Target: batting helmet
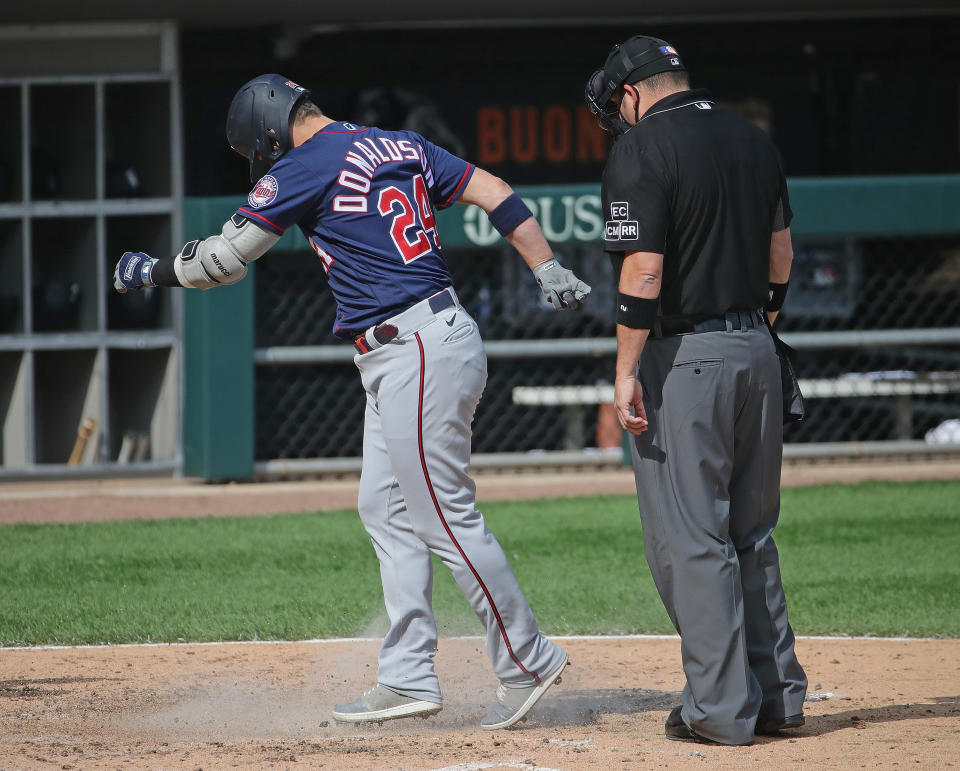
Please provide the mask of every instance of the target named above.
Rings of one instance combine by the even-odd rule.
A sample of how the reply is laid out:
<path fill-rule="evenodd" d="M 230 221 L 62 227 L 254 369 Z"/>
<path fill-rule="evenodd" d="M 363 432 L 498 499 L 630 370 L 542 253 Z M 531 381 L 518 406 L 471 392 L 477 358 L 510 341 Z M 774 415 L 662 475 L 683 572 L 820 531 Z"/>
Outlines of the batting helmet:
<path fill-rule="evenodd" d="M 290 131 L 290 117 L 297 104 L 311 94 L 307 89 L 278 74 L 265 74 L 251 80 L 239 89 L 232 101 L 226 121 L 226 133 L 228 142 L 232 149 L 249 160 L 251 182 L 257 181 L 284 155 L 293 147 Z"/>
<path fill-rule="evenodd" d="M 635 83 L 656 74 L 669 71 L 682 71 L 686 69 L 676 50 L 664 40 L 637 34 L 621 44 L 614 45 L 608 55 L 603 68 L 595 71 L 588 79 L 585 90 L 585 98 L 590 109 L 597 117 L 601 125 L 610 135 L 617 136 L 623 132 L 624 126 L 619 114 L 619 105 L 611 99 L 618 89 L 626 83 Z"/>

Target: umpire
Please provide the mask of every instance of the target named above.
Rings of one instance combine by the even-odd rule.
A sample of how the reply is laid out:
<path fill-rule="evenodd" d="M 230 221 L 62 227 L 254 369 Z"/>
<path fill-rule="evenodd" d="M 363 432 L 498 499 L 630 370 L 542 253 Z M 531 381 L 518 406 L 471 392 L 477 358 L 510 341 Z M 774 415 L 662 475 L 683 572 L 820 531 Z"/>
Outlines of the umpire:
<path fill-rule="evenodd" d="M 733 112 L 716 104 L 705 89 L 690 90 L 687 72 L 676 50 L 663 40 L 637 35 L 613 47 L 604 64 L 587 82 L 586 99 L 606 130 L 617 138 L 604 171 L 602 186 L 606 251 L 611 252 L 618 278 L 616 409 L 621 425 L 634 436 L 632 451 L 647 560 L 662 600 L 681 638 L 682 663 L 687 680 L 680 705 L 671 712 L 664 728 L 669 739 L 732 745 L 750 744 L 755 736 L 802 725 L 806 677 L 796 657 L 772 532 L 778 519 L 782 440 L 782 393 L 778 359 L 763 314 L 772 322 L 783 303 L 792 259 L 789 200 L 779 156 L 767 134 Z"/>

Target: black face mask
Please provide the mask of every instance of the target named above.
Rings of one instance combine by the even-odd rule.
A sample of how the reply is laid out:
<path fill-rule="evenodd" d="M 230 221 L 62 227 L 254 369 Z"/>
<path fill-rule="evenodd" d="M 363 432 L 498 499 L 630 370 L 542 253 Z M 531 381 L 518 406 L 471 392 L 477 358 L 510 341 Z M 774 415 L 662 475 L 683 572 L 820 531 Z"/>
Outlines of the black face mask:
<path fill-rule="evenodd" d="M 594 72 L 588 80 L 585 89 L 585 99 L 591 112 L 596 116 L 599 124 L 607 134 L 615 139 L 624 133 L 629 126 L 620 114 L 619 107 L 611 98 L 620 84 L 615 85 L 608 79 L 603 68 Z"/>

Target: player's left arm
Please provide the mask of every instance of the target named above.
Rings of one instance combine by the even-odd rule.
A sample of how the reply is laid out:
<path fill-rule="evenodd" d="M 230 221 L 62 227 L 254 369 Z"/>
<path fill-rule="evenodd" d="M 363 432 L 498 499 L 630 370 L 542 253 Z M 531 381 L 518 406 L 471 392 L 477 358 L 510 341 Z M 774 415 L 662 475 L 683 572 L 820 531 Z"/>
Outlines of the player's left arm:
<path fill-rule="evenodd" d="M 189 241 L 174 257 L 154 258 L 142 252 L 125 252 L 117 263 L 114 275 L 114 286 L 119 293 L 155 286 L 164 286 L 206 289 L 238 282 L 247 274 L 247 265 L 260 257 L 280 239 L 279 235 L 271 232 L 240 215 L 234 215 L 222 228 L 221 233 L 202 240 Z"/>
<path fill-rule="evenodd" d="M 582 304 L 592 289 L 571 271 L 565 268 L 555 259 L 539 225 L 528 207 L 506 182 L 478 167 L 474 171 L 459 199 L 461 203 L 476 205 L 485 211 L 493 225 L 520 254 L 532 271 L 546 299 L 556 308 L 575 308 Z"/>
<path fill-rule="evenodd" d="M 279 241 L 286 228 L 297 222 L 314 203 L 315 181 L 312 172 L 294 159 L 285 157 L 271 168 L 271 173 L 261 179 L 248 196 L 247 205 L 241 207 L 223 226 L 220 233 L 201 240 L 189 241 L 175 256 L 156 259 L 143 252 L 125 252 L 116 266 L 113 285 L 120 293 L 152 286 L 166 286 L 205 289 L 237 283 L 246 275 L 248 264 L 258 259 Z"/>

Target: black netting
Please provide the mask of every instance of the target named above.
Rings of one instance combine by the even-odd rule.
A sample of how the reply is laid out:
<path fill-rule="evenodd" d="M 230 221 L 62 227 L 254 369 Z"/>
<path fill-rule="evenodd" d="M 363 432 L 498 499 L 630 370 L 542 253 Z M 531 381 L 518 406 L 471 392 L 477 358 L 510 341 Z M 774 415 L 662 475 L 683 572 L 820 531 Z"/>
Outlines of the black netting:
<path fill-rule="evenodd" d="M 256 347 L 334 344 L 339 341 L 331 333 L 335 317 L 336 307 L 326 281 L 322 263 L 312 251 L 272 252 L 256 263 L 255 293 Z"/>
<path fill-rule="evenodd" d="M 960 418 L 960 392 L 928 394 L 918 393 L 897 395 L 825 396 L 807 399 L 808 419 L 802 423 L 787 426 L 784 437 L 786 442 L 823 442 L 922 439 L 927 432 L 945 421 Z M 805 350 L 798 354 L 797 371 L 800 379 L 830 379 L 834 393 L 842 391 L 845 383 L 860 379 L 877 384 L 874 390 L 893 383 L 913 384 L 928 377 L 953 385 L 953 376 L 960 374 L 960 349 L 924 346 L 883 346 L 857 349 Z"/>
<path fill-rule="evenodd" d="M 842 329 L 893 329 L 954 326 L 960 313 L 960 237 L 933 236 L 912 238 L 828 239 L 795 239 L 795 256 L 787 299 L 779 325 L 780 331 L 812 331 Z"/>
<path fill-rule="evenodd" d="M 567 415 L 562 406 L 527 406 L 513 403 L 512 390 L 515 386 L 530 386 L 593 385 L 612 382 L 614 363 L 613 357 L 583 358 L 518 359 L 495 359 L 488 362 L 488 383 L 476 414 L 473 447 L 476 452 L 509 452 L 565 449 L 564 440 L 567 430 L 566 419 L 577 419 Z M 587 446 L 595 446 L 595 438 L 598 406 L 585 406 L 580 411 L 581 428 Z"/>
<path fill-rule="evenodd" d="M 327 457 L 355 457 L 360 455 L 365 398 L 359 375 L 352 363 L 344 365 L 329 365 L 257 367 L 255 383 L 256 405 L 255 460 Z"/>
<path fill-rule="evenodd" d="M 960 318 L 960 237 L 933 237 L 812 240 L 797 239 L 789 294 L 778 328 L 783 333 L 838 330 L 887 330 L 956 327 Z M 923 439 L 927 432 L 946 421 L 960 418 L 960 395 L 956 392 L 925 394 L 918 382 L 937 378 L 953 387 L 960 365 L 960 349 L 940 346 L 886 344 L 867 347 L 800 351 L 797 370 L 802 379 L 832 379 L 834 396 L 819 396 L 807 399 L 808 421 L 786 428 L 786 442 L 862 441 L 900 439 Z M 868 396 L 839 396 L 855 379 L 875 384 Z M 894 395 L 884 392 L 898 382 L 910 393 Z"/>
<path fill-rule="evenodd" d="M 790 291 L 779 325 L 782 334 L 822 331 L 914 329 L 958 326 L 960 317 L 960 237 L 796 239 Z M 926 432 L 960 416 L 960 393 L 955 390 L 960 366 L 960 348 L 941 345 L 882 345 L 869 347 L 801 350 L 797 372 L 802 379 L 816 381 L 820 390 L 807 396 L 808 421 L 785 429 L 786 442 L 857 441 L 924 438 Z M 561 261 L 594 287 L 588 306 L 576 313 L 556 313 L 544 305 L 529 271 L 510 247 L 455 249 L 447 254 L 459 297 L 480 325 L 486 341 L 573 338 L 610 338 L 614 335 L 612 270 L 598 245 L 579 244 L 557 251 Z M 358 374 L 350 361 L 340 364 L 304 366 L 261 366 L 257 368 L 257 459 L 359 456 L 364 398 Z M 598 407 L 586 404 L 581 410 L 514 404 L 514 386 L 592 385 L 613 379 L 613 357 L 491 358 L 488 383 L 475 420 L 474 449 L 478 452 L 509 452 L 565 449 L 570 439 L 569 421 L 576 420 L 586 446 L 594 445 Z M 257 347 L 343 344 L 331 335 L 335 309 L 319 260 L 308 251 L 271 254 L 256 266 Z M 939 392 L 927 393 L 923 385 L 939 378 Z M 907 383 L 898 395 L 890 392 L 897 382 Z M 862 395 L 851 383 L 868 389 Z"/>

